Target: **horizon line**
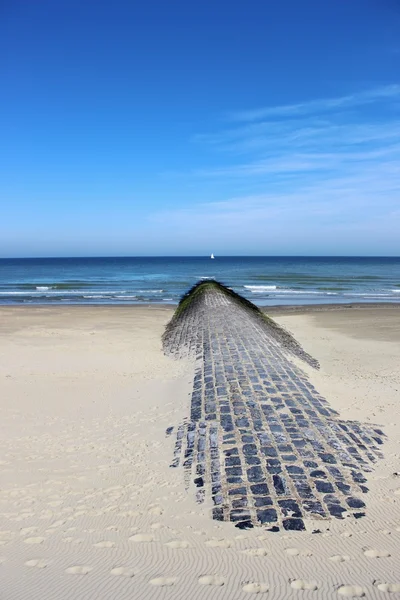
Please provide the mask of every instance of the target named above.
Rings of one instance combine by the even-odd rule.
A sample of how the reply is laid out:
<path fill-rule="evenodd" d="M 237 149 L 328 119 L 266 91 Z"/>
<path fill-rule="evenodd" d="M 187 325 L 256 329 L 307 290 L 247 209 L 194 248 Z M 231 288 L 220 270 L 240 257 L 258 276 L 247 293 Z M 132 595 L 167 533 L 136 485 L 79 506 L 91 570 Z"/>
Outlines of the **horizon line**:
<path fill-rule="evenodd" d="M 0 257 L 0 261 L 13 260 L 45 260 L 80 259 L 148 259 L 160 258 L 164 259 L 179 258 L 210 258 L 210 254 L 177 255 L 102 255 L 70 256 L 65 255 L 61 256 L 34 256 Z M 312 254 L 308 255 L 276 254 L 262 254 L 258 255 L 248 254 L 239 254 L 237 255 L 214 255 L 216 259 L 233 258 L 396 258 L 400 259 L 400 255 L 378 255 L 334 254 Z"/>

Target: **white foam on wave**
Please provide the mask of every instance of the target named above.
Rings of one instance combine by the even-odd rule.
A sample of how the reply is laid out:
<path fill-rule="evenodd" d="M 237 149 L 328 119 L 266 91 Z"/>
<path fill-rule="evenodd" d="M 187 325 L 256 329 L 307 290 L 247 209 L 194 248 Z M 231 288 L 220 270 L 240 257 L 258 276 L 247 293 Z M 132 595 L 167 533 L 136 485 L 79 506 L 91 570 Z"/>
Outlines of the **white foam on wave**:
<path fill-rule="evenodd" d="M 329 292 L 310 290 L 296 290 L 286 289 L 284 290 L 277 290 L 277 293 L 281 294 L 300 295 L 337 295 L 337 293 L 335 292 Z"/>
<path fill-rule="evenodd" d="M 136 293 L 163 293 L 166 291 L 162 289 L 143 289 L 141 290 L 135 290 Z"/>
<path fill-rule="evenodd" d="M 47 291 L 53 288 L 50 286 L 36 286 L 35 290 L 36 289 L 38 291 Z"/>
<path fill-rule="evenodd" d="M 50 287 L 45 287 L 45 285 L 42 289 L 30 290 L 20 290 L 0 291 L 0 296 L 32 296 L 36 297 L 45 295 L 47 297 L 61 296 L 65 296 L 72 295 L 70 296 L 82 295 L 83 290 L 70 290 L 54 289 Z M 126 292 L 123 290 L 97 290 L 92 293 L 95 294 L 106 294 L 111 295 L 116 293 L 120 294 Z M 48 292 L 44 295 L 43 292 Z"/>
<path fill-rule="evenodd" d="M 359 293 L 355 292 L 350 292 L 346 294 L 347 296 L 362 297 L 370 298 L 379 297 L 391 297 L 392 294 L 388 293 L 368 292 Z"/>
<path fill-rule="evenodd" d="M 246 285 L 243 287 L 247 289 L 254 293 L 272 293 L 272 295 L 320 295 L 337 295 L 337 292 L 329 292 L 309 290 L 294 290 L 289 288 L 283 289 L 278 287 L 274 285 L 268 286 L 254 286 Z"/>
<path fill-rule="evenodd" d="M 32 292 L 15 291 L 13 290 L 11 291 L 0 291 L 0 296 L 19 295 L 24 296 L 31 296 L 32 294 Z"/>
<path fill-rule="evenodd" d="M 278 286 L 274 285 L 245 285 L 243 286 L 245 289 L 249 289 L 252 293 L 261 293 L 267 291 L 276 290 Z"/>

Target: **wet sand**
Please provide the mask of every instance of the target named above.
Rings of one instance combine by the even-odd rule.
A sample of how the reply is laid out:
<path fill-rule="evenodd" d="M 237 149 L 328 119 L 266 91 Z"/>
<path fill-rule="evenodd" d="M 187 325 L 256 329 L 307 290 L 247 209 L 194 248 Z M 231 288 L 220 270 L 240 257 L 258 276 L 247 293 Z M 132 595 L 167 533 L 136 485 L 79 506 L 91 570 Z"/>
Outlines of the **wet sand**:
<path fill-rule="evenodd" d="M 275 318 L 292 316 L 312 316 L 314 326 L 326 328 L 360 339 L 366 339 L 399 342 L 400 338 L 400 304 L 356 304 L 352 305 L 320 305 L 305 307 L 274 307 L 265 311 Z"/>
<path fill-rule="evenodd" d="M 301 365 L 313 384 L 342 418 L 380 425 L 387 437 L 383 446 L 383 457 L 368 476 L 367 510 L 364 519 L 320 520 L 319 533 L 293 531 L 272 533 L 259 528 L 241 532 L 229 523 L 212 521 L 210 504 L 198 505 L 191 490 L 185 490 L 183 470 L 169 468 L 175 440 L 164 435 L 168 427 L 182 421 L 189 411 L 193 371 L 191 361 L 175 361 L 162 355 L 161 334 L 174 309 L 167 307 L 77 307 L 0 308 L 0 480 L 0 572 L 2 595 L 8 600 L 31 598 L 51 599 L 122 598 L 244 598 L 255 594 L 268 598 L 327 598 L 354 597 L 383 598 L 399 589 L 398 565 L 400 561 L 400 443 L 398 434 L 400 409 L 400 310 L 396 307 L 375 307 L 268 311 L 321 363 L 320 371 Z"/>

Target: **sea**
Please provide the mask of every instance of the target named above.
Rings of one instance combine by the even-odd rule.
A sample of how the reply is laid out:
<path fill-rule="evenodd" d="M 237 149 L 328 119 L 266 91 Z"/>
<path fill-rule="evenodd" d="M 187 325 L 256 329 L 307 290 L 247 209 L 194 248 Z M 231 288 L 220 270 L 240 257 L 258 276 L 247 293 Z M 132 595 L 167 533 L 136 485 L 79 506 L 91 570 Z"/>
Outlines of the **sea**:
<path fill-rule="evenodd" d="M 77 304 L 86 305 L 177 304 L 182 295 L 199 280 L 216 279 L 260 306 L 353 303 L 400 303 L 400 257 L 230 257 L 216 256 L 214 260 L 207 257 L 127 257 L 61 258 L 0 259 L 0 304 L 15 305 L 54 305 Z"/>

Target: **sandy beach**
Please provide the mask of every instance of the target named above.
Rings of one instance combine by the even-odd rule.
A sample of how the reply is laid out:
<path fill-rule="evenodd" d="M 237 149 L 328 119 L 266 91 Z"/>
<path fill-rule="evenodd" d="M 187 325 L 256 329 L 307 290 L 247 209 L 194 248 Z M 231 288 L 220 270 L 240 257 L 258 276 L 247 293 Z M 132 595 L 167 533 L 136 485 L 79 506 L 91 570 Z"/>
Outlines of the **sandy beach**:
<path fill-rule="evenodd" d="M 173 361 L 162 353 L 161 335 L 174 310 L 170 307 L 71 307 L 0 307 L 0 558 L 1 598 L 5 600 L 102 599 L 240 599 L 254 595 L 271 599 L 363 597 L 380 598 L 400 596 L 400 309 L 395 306 L 271 309 L 271 316 L 294 335 L 306 351 L 320 362 L 320 371 L 292 357 L 340 417 L 380 426 L 385 433 L 384 456 L 367 477 L 369 491 L 365 496 L 366 516 L 359 519 L 321 520 L 315 530 L 270 533 L 261 527 L 241 531 L 228 522 L 212 521 L 210 504 L 197 505 L 193 491 L 185 488 L 183 470 L 170 468 L 175 439 L 165 431 L 187 417 L 193 378 L 193 364 L 188 360 Z"/>

